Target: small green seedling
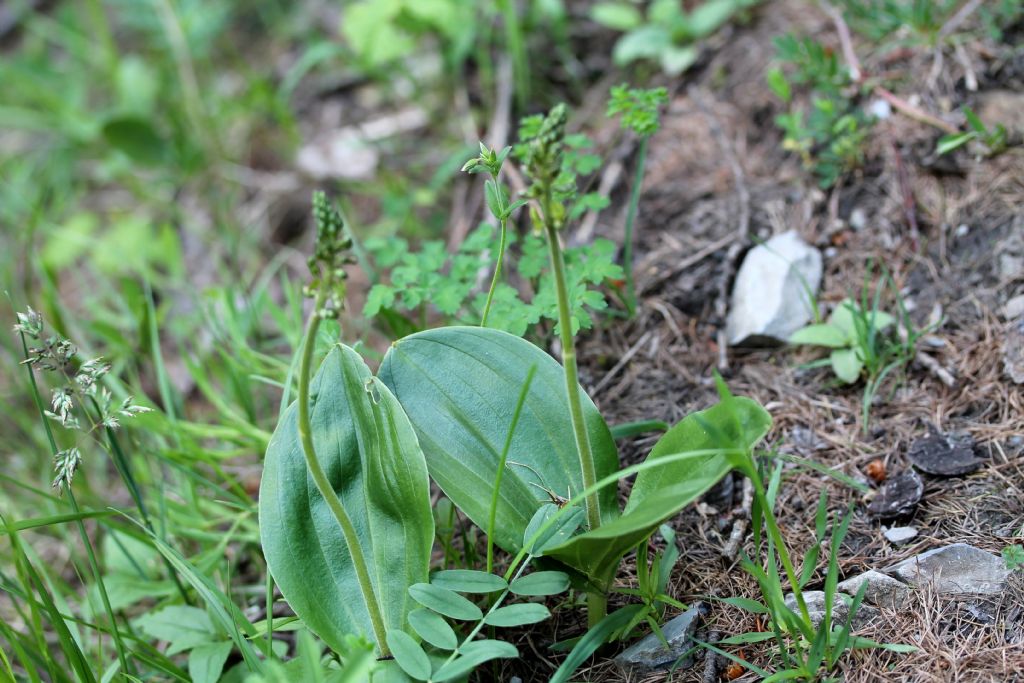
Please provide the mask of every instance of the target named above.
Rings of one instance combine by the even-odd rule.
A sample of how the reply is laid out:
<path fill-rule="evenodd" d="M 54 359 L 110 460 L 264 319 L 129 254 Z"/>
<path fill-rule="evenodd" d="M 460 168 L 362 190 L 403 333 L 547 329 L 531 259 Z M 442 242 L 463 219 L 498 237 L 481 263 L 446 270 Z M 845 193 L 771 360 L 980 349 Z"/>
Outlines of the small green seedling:
<path fill-rule="evenodd" d="M 810 368 L 828 364 L 839 380 L 845 384 L 854 384 L 863 377 L 866 381 L 862 401 L 862 427 L 867 431 L 870 406 L 882 383 L 890 374 L 905 367 L 915 357 L 918 340 L 931 328 L 919 329 L 914 327 L 900 300 L 900 318 L 879 309 L 883 287 L 878 287 L 873 297 L 869 297 L 866 278 L 860 302 L 847 298 L 838 304 L 827 322 L 809 325 L 792 334 L 789 341 L 794 344 L 825 347 L 832 350 L 828 359 L 810 364 Z M 900 325 L 898 332 L 894 329 L 898 321 Z"/>
<path fill-rule="evenodd" d="M 829 363 L 836 377 L 846 384 L 856 383 L 870 364 L 869 374 L 877 364 L 875 358 L 879 356 L 878 347 L 887 331 L 893 326 L 896 320 L 891 314 L 876 310 L 865 312 L 851 299 L 845 299 L 836 308 L 826 323 L 813 324 L 800 329 L 791 336 L 789 341 L 794 344 L 820 346 L 832 349 L 829 359 Z"/>
<path fill-rule="evenodd" d="M 623 129 L 631 131 L 640 137 L 640 144 L 637 154 L 635 175 L 628 204 L 623 251 L 626 293 L 625 301 L 630 317 L 636 313 L 636 297 L 632 263 L 633 259 L 634 227 L 639 199 L 642 186 L 649 139 L 660 127 L 659 107 L 668 101 L 667 91 L 664 87 L 646 90 L 629 88 L 625 85 L 611 87 L 607 116 L 621 115 L 621 124 Z"/>
<path fill-rule="evenodd" d="M 613 55 L 616 64 L 623 65 L 642 60 L 656 61 L 667 75 L 679 75 L 692 66 L 699 58 L 699 42 L 713 34 L 740 12 L 755 6 L 759 0 L 710 0 L 700 3 L 691 11 L 687 11 L 679 0 L 654 0 L 647 9 L 645 17 L 633 2 L 604 2 L 596 4 L 591 10 L 591 17 L 599 23 L 612 29 L 624 32 L 615 45 Z"/>
<path fill-rule="evenodd" d="M 966 145 L 973 140 L 980 142 L 984 147 L 988 156 L 994 156 L 1006 150 L 1008 143 L 1007 129 L 1001 124 L 996 124 L 991 130 L 984 123 L 969 107 L 964 106 L 963 111 L 969 127 L 968 131 L 944 136 L 937 142 L 936 152 L 941 155 L 949 153 Z"/>
<path fill-rule="evenodd" d="M 1007 568 L 1012 571 L 1024 566 L 1024 546 L 1018 545 L 1010 545 L 1003 548 L 1001 553 Z"/>
<path fill-rule="evenodd" d="M 776 116 L 776 123 L 785 133 L 784 148 L 799 155 L 805 167 L 814 173 L 823 188 L 832 187 L 843 174 L 863 165 L 867 138 L 874 120 L 855 104 L 850 91 L 851 84 L 849 73 L 841 64 L 835 53 L 813 39 L 799 39 L 789 34 L 775 39 L 777 59 L 788 68 L 788 74 L 780 67 L 771 67 L 766 76 L 768 85 L 789 110 Z M 806 110 L 794 102 L 794 86 L 799 86 L 809 91 L 810 107 Z"/>

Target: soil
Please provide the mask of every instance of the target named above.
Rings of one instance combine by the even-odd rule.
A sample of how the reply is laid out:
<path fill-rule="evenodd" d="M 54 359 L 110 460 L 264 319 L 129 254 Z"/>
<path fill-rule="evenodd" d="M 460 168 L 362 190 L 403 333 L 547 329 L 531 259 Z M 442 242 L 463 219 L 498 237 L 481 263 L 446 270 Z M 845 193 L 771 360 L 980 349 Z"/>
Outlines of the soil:
<path fill-rule="evenodd" d="M 1011 381 L 1002 362 L 1010 322 L 1001 316 L 1004 302 L 1024 291 L 1024 268 L 1013 268 L 1024 234 L 1024 152 L 1018 147 L 989 160 L 961 151 L 938 160 L 931 152 L 942 133 L 898 114 L 876 124 L 865 168 L 828 191 L 818 189 L 798 161 L 785 153 L 773 118 L 779 108 L 762 75 L 773 54 L 772 39 L 790 30 L 838 44 L 828 18 L 802 2 L 778 2 L 748 26 L 734 29 L 676 90 L 661 130 L 651 141 L 648 171 L 638 224 L 637 283 L 642 302 L 636 319 L 597 330 L 580 340 L 581 377 L 611 424 L 653 418 L 671 423 L 716 401 L 711 372 L 719 367 L 734 393 L 757 398 L 774 417 L 768 446 L 818 463 L 878 489 L 885 477 L 909 470 L 908 446 L 934 429 L 972 439 L 982 467 L 964 476 L 940 477 L 924 474 L 924 498 L 909 514 L 883 522 L 867 513 L 868 499 L 835 479 L 805 467 L 787 466 L 777 510 L 793 557 L 801 557 L 813 540 L 816 499 L 824 487 L 833 513 L 852 505 L 853 520 L 839 560 L 841 579 L 951 543 L 965 542 L 998 554 L 1024 527 L 1024 387 Z M 918 325 L 940 320 L 922 349 L 935 363 L 914 363 L 888 381 L 871 406 L 867 426 L 861 420 L 862 386 L 838 387 L 826 370 L 801 367 L 816 354 L 788 349 L 721 349 L 722 300 L 744 251 L 758 241 L 792 228 L 825 253 L 825 277 L 818 299 L 824 308 L 860 291 L 867 277 L 876 282 L 885 269 Z M 924 587 L 898 612 L 887 610 L 856 633 L 878 641 L 916 645 L 918 652 L 903 656 L 880 650 L 859 651 L 841 662 L 837 674 L 847 681 L 1024 681 L 1024 582 L 1017 572 L 1005 593 L 990 599 L 950 599 Z M 728 480 L 673 522 L 682 556 L 671 594 L 687 604 L 709 596 L 759 596 L 754 581 L 722 551 L 741 514 L 742 483 Z M 1004 61 L 978 53 L 969 58 L 979 90 L 967 91 L 965 66 L 947 62 L 934 79 L 907 80 L 901 96 L 913 96 L 929 111 L 950 110 L 949 101 L 983 104 L 991 93 L 1003 93 L 1019 79 Z M 582 624 L 557 620 L 520 643 L 526 658 L 513 669 L 523 680 L 543 680 L 557 661 L 544 644 L 579 634 Z M 722 681 L 726 662 L 708 679 L 703 660 L 689 671 L 627 679 L 611 664 L 612 648 L 573 680 Z M 751 615 L 714 602 L 703 632 L 724 636 L 765 628 Z M 627 188 L 622 186 L 597 226 L 597 233 L 620 241 Z M 624 464 L 641 460 L 658 435 L 621 443 Z M 882 538 L 885 527 L 908 525 L 920 532 L 910 544 L 897 547 Z M 906 74 L 929 74 L 937 56 L 929 53 L 897 65 Z M 744 647 L 743 657 L 770 668 L 770 648 Z M 825 570 L 824 557 L 809 588 L 820 589 Z M 946 369 L 955 381 L 948 387 L 933 368 Z"/>

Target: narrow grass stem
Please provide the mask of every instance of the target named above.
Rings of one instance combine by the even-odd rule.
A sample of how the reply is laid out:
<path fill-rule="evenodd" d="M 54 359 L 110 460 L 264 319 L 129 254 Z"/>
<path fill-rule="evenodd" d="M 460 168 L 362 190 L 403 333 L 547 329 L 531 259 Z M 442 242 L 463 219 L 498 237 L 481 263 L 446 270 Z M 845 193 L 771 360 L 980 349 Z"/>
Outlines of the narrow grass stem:
<path fill-rule="evenodd" d="M 156 533 L 136 480 L 132 472 L 130 463 L 120 444 L 113 429 L 105 427 L 105 431 L 111 451 L 112 459 L 118 472 L 131 496 L 146 528 L 156 536 Z M 164 564 L 180 595 L 185 603 L 191 605 L 192 603 L 175 569 L 168 559 L 161 555 Z M 103 418 L 99 404 L 93 396 L 88 396 L 96 413 L 96 422 L 101 422 Z"/>
<path fill-rule="evenodd" d="M 641 194 L 649 137 L 643 136 L 640 142 L 636 163 L 636 168 L 627 210 L 623 250 L 623 263 L 625 272 L 626 302 L 628 313 L 631 318 L 635 315 L 637 303 L 633 270 L 634 229 L 639 200 Z"/>
<path fill-rule="evenodd" d="M 756 470 L 756 466 L 752 460 L 748 465 L 748 475 L 751 479 L 754 489 L 755 496 L 761 505 L 767 530 L 778 550 L 778 554 L 791 587 L 795 599 L 802 616 L 809 625 L 810 621 L 810 614 L 801 590 L 797 573 L 790 557 L 780 530 L 771 508 L 761 479 Z"/>
<path fill-rule="evenodd" d="M 480 326 L 486 328 L 487 319 L 490 311 L 495 290 L 500 278 L 504 256 L 507 244 L 507 218 L 500 220 L 500 238 L 497 259 L 487 296 Z"/>
<path fill-rule="evenodd" d="M 131 672 L 127 659 L 126 648 L 121 638 L 92 542 L 87 533 L 83 520 L 79 517 L 76 521 L 76 526 L 86 551 L 87 557 L 110 627 L 123 677 L 127 678 Z M 45 430 L 51 449 L 51 454 L 54 458 L 59 450 L 48 419 L 45 414 L 45 409 L 31 365 L 25 364 L 32 395 Z M 66 489 L 71 508 L 77 516 L 80 512 L 80 508 L 69 484 Z M 22 332 L 20 336 L 25 359 L 30 358 L 25 337 Z"/>
<path fill-rule="evenodd" d="M 307 466 L 317 487 L 340 527 L 351 557 L 362 596 L 368 612 L 381 657 L 389 656 L 384 622 L 371 580 L 365 557 L 353 524 L 342 503 L 321 466 L 314 447 L 310 416 L 310 384 L 316 336 L 321 320 L 320 312 L 325 305 L 327 288 L 323 286 L 317 295 L 304 337 L 299 373 L 298 404 L 298 431 Z"/>

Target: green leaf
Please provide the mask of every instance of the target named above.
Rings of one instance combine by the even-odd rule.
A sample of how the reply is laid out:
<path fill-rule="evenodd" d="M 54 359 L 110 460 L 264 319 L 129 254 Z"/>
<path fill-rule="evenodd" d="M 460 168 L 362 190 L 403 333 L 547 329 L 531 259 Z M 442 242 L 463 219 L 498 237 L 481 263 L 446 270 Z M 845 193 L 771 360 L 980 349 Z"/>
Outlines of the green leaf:
<path fill-rule="evenodd" d="M 839 329 L 844 334 L 851 344 L 856 342 L 857 338 L 857 329 L 854 319 L 856 315 L 859 315 L 859 308 L 855 302 L 851 299 L 847 298 L 840 302 L 833 311 L 829 319 L 829 324 Z"/>
<path fill-rule="evenodd" d="M 188 671 L 193 683 L 216 683 L 220 678 L 225 663 L 233 648 L 233 643 L 229 641 L 199 645 L 190 652 L 188 660 Z"/>
<path fill-rule="evenodd" d="M 620 31 L 627 31 L 638 27 L 643 21 L 642 15 L 636 7 L 624 2 L 606 2 L 596 4 L 590 11 L 591 18 L 596 22 L 610 28 Z"/>
<path fill-rule="evenodd" d="M 785 75 L 781 69 L 777 67 L 770 68 L 766 75 L 767 83 L 772 91 L 779 99 L 786 103 L 790 102 L 792 95 L 791 87 Z"/>
<path fill-rule="evenodd" d="M 580 639 L 552 677 L 549 683 L 566 683 L 575 671 L 602 645 L 607 642 L 622 628 L 626 625 L 644 609 L 645 605 L 634 604 L 622 608 L 606 616 L 596 625 L 588 630 L 584 636 Z"/>
<path fill-rule="evenodd" d="M 766 614 L 770 612 L 762 603 L 748 598 L 738 597 L 721 598 L 720 601 L 734 606 L 749 612 L 757 614 Z"/>
<path fill-rule="evenodd" d="M 156 132 L 149 122 L 144 119 L 130 116 L 111 118 L 105 122 L 102 129 L 102 134 L 106 142 L 112 147 L 123 153 L 135 162 L 145 165 L 156 165 L 165 160 L 167 151 L 164 141 Z"/>
<path fill-rule="evenodd" d="M 558 362 L 531 343 L 502 331 L 472 327 L 448 327 L 414 334 L 393 344 L 383 361 L 378 375 L 397 397 L 416 430 L 432 477 L 446 494 L 480 529 L 488 526 L 490 500 L 498 464 L 522 385 L 532 365 L 537 367 L 511 445 L 499 494 L 494 543 L 512 553 L 521 548 L 524 532 L 537 509 L 549 499 L 542 487 L 564 497 L 584 489 L 571 421 L 565 397 L 564 373 Z M 584 393 L 583 408 L 599 479 L 619 469 L 615 444 L 599 411 Z M 602 517 L 608 521 L 617 515 L 616 494 L 611 487 L 600 494 Z"/>
<path fill-rule="evenodd" d="M 443 650 L 454 650 L 458 645 L 458 639 L 453 629 L 440 615 L 433 611 L 425 608 L 421 608 L 411 611 L 408 616 L 409 622 L 414 631 L 425 641 Z"/>
<path fill-rule="evenodd" d="M 567 590 L 569 586 L 569 576 L 563 572 L 557 571 L 537 571 L 521 577 L 513 581 L 510 586 L 510 592 L 522 596 L 543 596 L 559 594 Z"/>
<path fill-rule="evenodd" d="M 403 629 L 408 611 L 415 606 L 406 593 L 409 585 L 426 580 L 434 534 L 426 466 L 414 432 L 399 403 L 385 385 L 374 379 L 363 361 L 352 349 L 342 346 L 328 354 L 310 387 L 315 400 L 310 413 L 315 449 L 328 478 L 354 523 L 387 628 Z M 259 517 L 262 545 L 272 574 L 286 600 L 304 623 L 336 651 L 343 647 L 346 635 L 352 633 L 373 637 L 369 615 L 363 603 L 351 557 L 337 523 L 310 476 L 298 437 L 297 412 L 294 403 L 285 413 L 268 446 L 259 498 Z"/>
<path fill-rule="evenodd" d="M 851 344 L 842 330 L 834 325 L 830 324 L 813 324 L 796 331 L 789 339 L 790 344 L 800 344 L 822 346 L 833 348 L 845 348 Z"/>
<path fill-rule="evenodd" d="M 497 608 L 485 617 L 484 622 L 489 625 L 499 627 L 514 627 L 537 623 L 546 619 L 551 615 L 547 607 L 539 603 L 520 603 Z"/>
<path fill-rule="evenodd" d="M 549 548 L 565 543 L 585 521 L 585 511 L 581 508 L 577 507 L 565 515 L 542 534 L 534 541 L 530 553 L 536 555 L 541 555 Z M 548 519 L 556 514 L 560 508 L 551 502 L 540 507 L 531 519 L 523 535 L 523 544 L 527 545 L 537 532 Z"/>
<path fill-rule="evenodd" d="M 430 679 L 432 669 L 429 658 L 420 645 L 411 636 L 400 630 L 392 629 L 387 632 L 386 638 L 389 649 L 402 670 L 411 677 L 417 680 L 424 681 Z"/>
<path fill-rule="evenodd" d="M 940 155 L 946 154 L 965 145 L 971 140 L 977 138 L 977 133 L 973 131 L 944 135 L 938 142 L 936 148 L 936 153 Z"/>
<path fill-rule="evenodd" d="M 834 373 L 839 379 L 848 384 L 855 383 L 859 378 L 863 369 L 863 363 L 860 359 L 855 349 L 837 349 L 832 352 L 830 356 L 830 362 Z"/>
<path fill-rule="evenodd" d="M 702 451 L 722 449 L 748 450 L 764 437 L 771 425 L 770 415 L 758 404 L 748 398 L 730 396 L 711 408 L 692 414 L 670 429 L 656 444 L 646 460 L 651 461 L 665 456 L 683 453 L 695 453 L 694 457 L 683 459 L 639 473 L 623 515 L 599 528 L 574 537 L 561 546 L 550 549 L 544 553 L 584 572 L 600 586 L 606 587 L 620 559 L 640 542 L 647 538 L 664 522 L 708 490 L 731 469 L 729 458 L 721 454 L 698 454 Z"/>
<path fill-rule="evenodd" d="M 660 52 L 659 59 L 662 69 L 667 75 L 676 76 L 684 72 L 697 61 L 699 54 L 698 49 L 692 45 L 684 46 L 668 46 Z"/>
<path fill-rule="evenodd" d="M 472 671 L 481 664 L 496 658 L 517 658 L 520 654 L 514 645 L 502 641 L 488 640 L 472 641 L 461 648 L 459 657 L 440 668 L 432 677 L 433 681 L 443 682 L 462 676 Z"/>
<path fill-rule="evenodd" d="M 168 641 L 167 655 L 171 655 L 188 650 L 200 645 L 207 644 L 218 636 L 206 611 L 195 607 L 180 605 L 171 605 L 158 611 L 145 614 L 136 620 L 136 626 L 152 638 Z"/>
<path fill-rule="evenodd" d="M 707 0 L 699 5 L 688 15 L 685 23 L 689 34 L 694 37 L 701 38 L 711 34 L 728 21 L 735 12 L 737 7 L 736 0 Z"/>
<path fill-rule="evenodd" d="M 659 57 L 664 50 L 671 48 L 671 38 L 665 27 L 647 24 L 632 30 L 621 37 L 616 43 L 613 49 L 613 59 L 616 64 L 621 66 L 640 59 L 653 59 Z"/>
<path fill-rule="evenodd" d="M 427 583 L 418 583 L 409 587 L 408 592 L 418 603 L 440 614 L 454 619 L 468 621 L 482 619 L 482 613 L 476 605 L 454 591 Z"/>
<path fill-rule="evenodd" d="M 438 571 L 431 576 L 430 583 L 454 591 L 465 593 L 475 593 L 482 594 L 491 593 L 505 589 L 508 585 L 504 578 L 484 571 L 458 569 Z"/>

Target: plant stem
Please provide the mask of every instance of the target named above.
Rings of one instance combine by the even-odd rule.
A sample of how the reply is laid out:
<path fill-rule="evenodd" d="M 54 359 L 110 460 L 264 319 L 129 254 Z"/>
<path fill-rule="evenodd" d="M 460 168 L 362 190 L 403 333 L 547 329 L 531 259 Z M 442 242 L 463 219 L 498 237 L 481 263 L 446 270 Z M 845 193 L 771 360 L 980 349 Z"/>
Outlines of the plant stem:
<path fill-rule="evenodd" d="M 607 615 L 607 595 L 599 591 L 595 590 L 587 593 L 588 624 L 588 628 L 593 628 Z"/>
<path fill-rule="evenodd" d="M 117 651 L 122 674 L 126 679 L 131 672 L 128 666 L 125 646 L 121 638 L 92 542 L 88 535 L 81 517 L 76 520 L 76 526 L 85 548 L 90 568 L 97 586 L 110 627 Z M 54 458 L 60 452 L 48 420 L 31 365 L 25 364 L 26 370 L 29 376 L 31 391 L 51 448 L 51 454 Z M 71 508 L 76 515 L 81 511 L 69 483 L 65 488 Z M 20 336 L 25 359 L 30 358 L 24 332 Z"/>
<path fill-rule="evenodd" d="M 753 483 L 755 495 L 762 507 L 767 530 L 778 550 L 778 554 L 802 616 L 809 625 L 810 615 L 800 587 L 798 578 L 767 497 L 762 482 L 752 458 L 750 458 L 747 473 Z"/>
<path fill-rule="evenodd" d="M 643 180 L 649 137 L 644 135 L 641 139 L 636 162 L 636 168 L 627 210 L 623 250 L 623 262 L 625 273 L 627 310 L 631 319 L 635 314 L 637 305 L 633 271 L 634 227 Z"/>
<path fill-rule="evenodd" d="M 317 332 L 321 319 L 320 312 L 326 301 L 327 287 L 322 287 L 317 295 L 304 337 L 299 373 L 298 404 L 298 431 L 307 466 L 317 487 L 340 527 L 351 557 L 363 599 L 367 609 L 381 656 L 385 657 L 389 655 L 385 634 L 384 622 L 371 580 L 365 557 L 353 524 L 337 494 L 331 485 L 316 454 L 313 441 L 309 405 L 311 370 Z"/>
<path fill-rule="evenodd" d="M 543 201 L 544 220 L 547 234 L 558 305 L 560 342 L 570 414 L 579 457 L 584 488 L 589 490 L 596 482 L 596 472 L 589 437 L 584 419 L 578 379 L 575 344 L 571 321 L 571 315 L 564 269 L 564 262 L 557 231 L 551 211 L 552 201 L 550 183 L 546 183 Z M 585 505 L 590 529 L 595 530 L 601 526 L 601 516 L 597 492 L 587 496 Z"/>
<path fill-rule="evenodd" d="M 493 296 L 500 277 L 504 255 L 507 243 L 507 219 L 500 219 L 500 239 L 497 260 L 488 293 L 480 325 L 482 327 L 486 327 L 487 319 L 491 308 Z"/>

